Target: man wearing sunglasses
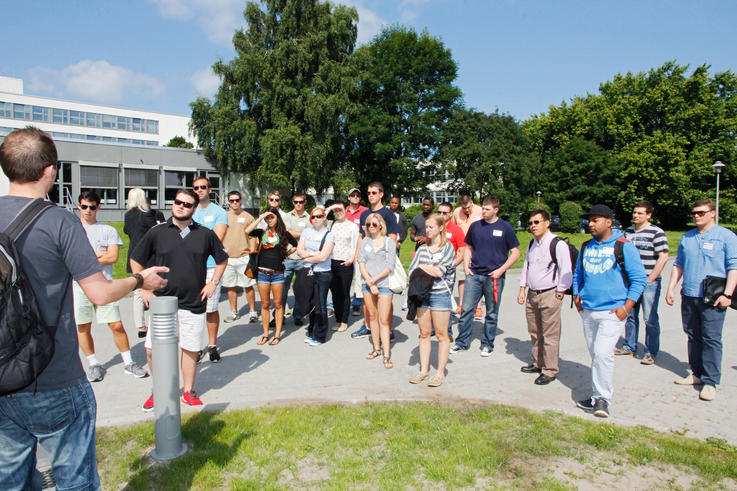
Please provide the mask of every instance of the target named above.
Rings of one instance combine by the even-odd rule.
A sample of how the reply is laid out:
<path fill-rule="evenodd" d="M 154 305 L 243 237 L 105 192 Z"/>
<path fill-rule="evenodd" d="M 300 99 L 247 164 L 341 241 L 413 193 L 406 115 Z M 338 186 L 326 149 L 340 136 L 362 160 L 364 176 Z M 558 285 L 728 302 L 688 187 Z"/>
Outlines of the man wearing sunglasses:
<path fill-rule="evenodd" d="M 256 322 L 258 316 L 255 309 L 255 280 L 246 276 L 245 272 L 249 262 L 249 254 L 256 252 L 256 239 L 245 234 L 245 228 L 254 221 L 254 216 L 242 209 L 242 196 L 239 191 L 233 190 L 228 193 L 229 210 L 227 214 L 228 218 L 228 228 L 223 243 L 229 255 L 228 263 L 222 280 L 223 286 L 226 290 L 231 309 L 231 313 L 226 317 L 225 322 L 234 322 L 240 318 L 237 305 L 238 299 L 237 287 L 242 287 L 249 307 L 249 322 Z"/>
<path fill-rule="evenodd" d="M 91 332 L 93 318 L 96 317 L 98 323 L 107 323 L 113 334 L 114 341 L 122 357 L 125 373 L 138 378 L 146 377 L 147 373 L 141 366 L 133 362 L 130 351 L 129 339 L 122 323 L 118 301 L 104 305 L 96 306 L 91 302 L 79 285 L 75 282 L 73 288 L 74 302 L 79 344 L 87 360 L 88 366 L 88 373 L 87 377 L 90 382 L 98 382 L 103 380 L 106 371 L 96 357 L 94 341 Z M 80 214 L 80 219 L 89 241 L 102 267 L 102 272 L 106 279 L 113 280 L 113 265 L 117 262 L 119 255 L 119 248 L 123 243 L 117 231 L 111 226 L 96 221 L 101 198 L 93 191 L 85 191 L 80 194 L 77 207 Z"/>
<path fill-rule="evenodd" d="M 228 219 L 227 214 L 223 208 L 210 200 L 211 186 L 210 180 L 202 176 L 195 179 L 193 183 L 194 192 L 199 199 L 199 203 L 192 217 L 193 221 L 213 231 L 222 243 L 228 226 Z M 215 289 L 213 294 L 207 300 L 207 318 L 208 342 L 207 351 L 211 362 L 216 363 L 220 361 L 220 356 L 217 345 L 217 338 L 220 320 L 218 308 L 220 297 L 221 286 L 218 279 L 214 279 L 216 261 L 211 255 L 207 260 L 207 281 L 213 283 Z M 201 351 L 198 355 L 198 362 L 205 354 Z"/>
<path fill-rule="evenodd" d="M 711 401 L 716 397 L 716 385 L 720 384 L 722 356 L 722 330 L 727 308 L 732 304 L 732 296 L 737 285 L 737 236 L 729 230 L 716 224 L 716 214 L 713 202 L 709 200 L 700 200 L 693 204 L 691 215 L 696 227 L 683 235 L 680 241 L 665 300 L 668 305 L 674 305 L 674 290 L 682 276 L 683 282 L 681 293 L 681 312 L 684 331 L 688 339 L 688 355 L 691 374 L 674 382 L 680 385 L 701 385 L 700 400 Z M 713 304 L 706 304 L 703 299 L 703 283 L 707 276 L 726 278 L 724 291 Z"/>
<path fill-rule="evenodd" d="M 546 385 L 555 380 L 558 373 L 559 345 L 561 330 L 561 304 L 565 293 L 572 285 L 572 263 L 568 245 L 562 240 L 557 240 L 555 246 L 555 261 L 551 253 L 551 246 L 556 236 L 550 232 L 550 216 L 545 210 L 539 209 L 531 212 L 528 224 L 533 237 L 528 247 L 520 278 L 520 288 L 517 300 L 520 305 L 524 304 L 528 329 L 532 342 L 532 363 L 520 368 L 523 373 L 535 373 L 540 374 L 535 380 L 535 385 Z"/>
<path fill-rule="evenodd" d="M 202 339 L 206 326 L 208 300 L 219 290 L 218 285 L 227 265 L 228 255 L 214 231 L 193 221 L 192 217 L 199 199 L 191 190 L 182 189 L 177 192 L 172 208 L 172 216 L 168 221 L 149 230 L 131 255 L 131 270 L 137 272 L 152 259 L 153 264 L 169 267 L 167 286 L 153 291 L 142 288 L 141 296 L 146 306 L 154 296 L 173 296 L 178 298 L 177 320 L 181 358 L 183 389 L 181 402 L 193 406 L 203 404 L 194 389 L 197 362 L 202 348 Z M 151 329 L 148 329 L 145 344 L 150 371 L 152 372 Z M 212 278 L 207 275 L 207 257 L 213 257 L 216 264 Z M 143 405 L 143 411 L 151 411 L 155 407 L 152 394 Z"/>
<path fill-rule="evenodd" d="M 310 224 L 310 216 L 305 212 L 306 202 L 306 195 L 302 193 L 295 193 L 292 198 L 293 209 L 285 215 L 284 221 L 288 232 L 299 242 L 302 233 Z M 290 312 L 288 306 L 288 294 L 294 274 L 303 267 L 303 262 L 301 257 L 295 252 L 285 259 L 284 264 L 284 286 L 282 302 L 285 309 L 285 316 L 289 316 Z M 293 313 L 295 325 L 300 326 L 304 324 L 301 313 L 299 311 L 297 303 L 295 302 Z"/>

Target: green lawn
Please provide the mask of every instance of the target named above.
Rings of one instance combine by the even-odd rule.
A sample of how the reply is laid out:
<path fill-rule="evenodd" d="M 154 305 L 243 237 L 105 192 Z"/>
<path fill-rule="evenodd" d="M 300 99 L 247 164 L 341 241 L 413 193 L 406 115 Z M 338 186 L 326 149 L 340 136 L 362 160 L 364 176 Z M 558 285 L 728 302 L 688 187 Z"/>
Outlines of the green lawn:
<path fill-rule="evenodd" d="M 152 464 L 145 455 L 155 444 L 153 422 L 126 427 L 98 429 L 97 441 L 99 469 L 105 489 L 273 489 L 296 488 L 325 489 L 428 489 L 479 488 L 570 489 L 590 487 L 592 478 L 604 486 L 614 477 L 621 476 L 620 487 L 631 483 L 634 488 L 675 488 L 684 478 L 693 489 L 735 486 L 737 477 L 737 450 L 720 439 L 703 442 L 676 434 L 661 433 L 642 427 L 623 427 L 567 416 L 551 411 L 541 413 L 499 405 L 457 404 L 451 406 L 434 403 L 376 403 L 353 406 L 330 405 L 265 408 L 221 412 L 200 412 L 183 418 L 182 436 L 193 450 L 168 464 Z"/>

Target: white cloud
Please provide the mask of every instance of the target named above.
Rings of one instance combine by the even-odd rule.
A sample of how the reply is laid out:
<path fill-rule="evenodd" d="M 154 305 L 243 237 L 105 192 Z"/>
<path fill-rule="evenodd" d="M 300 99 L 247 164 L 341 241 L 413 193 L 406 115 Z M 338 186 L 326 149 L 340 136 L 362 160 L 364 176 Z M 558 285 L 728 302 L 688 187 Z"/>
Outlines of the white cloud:
<path fill-rule="evenodd" d="M 338 0 L 336 3 L 347 5 L 355 8 L 359 16 L 357 39 L 358 44 L 362 44 L 370 42 L 373 37 L 379 33 L 384 26 L 389 24 L 386 20 L 382 18 L 376 13 L 368 8 L 359 0 Z"/>
<path fill-rule="evenodd" d="M 211 68 L 207 67 L 194 73 L 191 77 L 190 80 L 195 89 L 197 96 L 207 97 L 209 98 L 213 96 L 219 87 L 221 82 L 219 77 L 213 73 Z"/>
<path fill-rule="evenodd" d="M 412 23 L 420 14 L 423 7 L 428 4 L 432 0 L 402 0 L 401 4 L 401 18 L 403 22 Z"/>
<path fill-rule="evenodd" d="M 40 92 L 46 92 L 55 95 L 70 94 L 84 99 L 108 103 L 120 102 L 127 94 L 154 95 L 161 95 L 164 91 L 164 85 L 154 77 L 136 73 L 124 67 L 112 65 L 105 60 L 81 60 L 75 64 L 70 65 L 59 71 L 40 67 L 29 69 L 29 89 Z"/>
<path fill-rule="evenodd" d="M 234 31 L 243 27 L 245 22 L 242 14 L 246 3 L 242 0 L 149 0 L 159 7 L 160 15 L 165 18 L 181 21 L 193 19 L 197 22 L 210 41 L 219 44 L 228 44 L 232 39 Z"/>

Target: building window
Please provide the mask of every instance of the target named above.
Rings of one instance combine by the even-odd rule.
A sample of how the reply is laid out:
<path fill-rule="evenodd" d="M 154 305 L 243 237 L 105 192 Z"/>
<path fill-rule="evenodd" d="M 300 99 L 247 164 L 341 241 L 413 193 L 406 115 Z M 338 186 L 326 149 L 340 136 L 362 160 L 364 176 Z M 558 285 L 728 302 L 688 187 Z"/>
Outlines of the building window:
<path fill-rule="evenodd" d="M 158 134 L 158 121 L 154 120 L 147 120 L 146 123 L 146 132 L 154 134 Z"/>
<path fill-rule="evenodd" d="M 142 126 L 143 124 L 143 120 L 139 118 L 132 118 L 132 131 L 136 132 L 140 132 L 144 131 Z"/>
<path fill-rule="evenodd" d="M 12 103 L 0 102 L 0 117 L 7 118 L 12 118 Z"/>
<path fill-rule="evenodd" d="M 86 126 L 98 128 L 102 126 L 102 115 L 95 113 L 86 113 Z"/>
<path fill-rule="evenodd" d="M 191 189 L 192 187 L 195 174 L 193 171 L 165 171 L 164 175 L 165 185 L 165 205 L 171 205 L 176 197 L 176 192 L 178 189 L 185 188 Z"/>
<path fill-rule="evenodd" d="M 102 204 L 111 205 L 118 205 L 118 167 L 80 166 L 80 188 L 82 191 L 89 190 L 94 190 L 100 195 Z"/>
<path fill-rule="evenodd" d="M 70 110 L 69 112 L 69 116 L 70 124 L 73 125 L 83 126 L 84 124 L 84 113 L 79 111 Z"/>
<path fill-rule="evenodd" d="M 13 104 L 13 118 L 23 120 L 31 120 L 31 106 L 20 104 Z"/>
<path fill-rule="evenodd" d="M 33 121 L 38 121 L 47 122 L 49 119 L 49 110 L 47 107 L 37 106 L 33 106 L 32 111 L 32 117 Z"/>
<path fill-rule="evenodd" d="M 53 117 L 53 122 L 60 124 L 68 124 L 69 120 L 68 111 L 64 109 L 58 109 L 54 108 L 52 113 Z"/>
<path fill-rule="evenodd" d="M 131 122 L 129 117 L 119 116 L 117 118 L 117 128 L 121 130 L 123 130 L 130 131 L 131 127 Z"/>
<path fill-rule="evenodd" d="M 116 128 L 116 117 L 112 115 L 108 115 L 104 114 L 103 116 L 102 114 L 102 127 L 108 129 L 112 129 Z"/>
<path fill-rule="evenodd" d="M 159 203 L 158 196 L 158 185 L 159 173 L 157 170 L 149 169 L 124 168 L 125 196 L 127 197 L 131 188 L 140 188 L 144 190 L 147 196 L 151 201 L 152 207 L 156 207 Z"/>

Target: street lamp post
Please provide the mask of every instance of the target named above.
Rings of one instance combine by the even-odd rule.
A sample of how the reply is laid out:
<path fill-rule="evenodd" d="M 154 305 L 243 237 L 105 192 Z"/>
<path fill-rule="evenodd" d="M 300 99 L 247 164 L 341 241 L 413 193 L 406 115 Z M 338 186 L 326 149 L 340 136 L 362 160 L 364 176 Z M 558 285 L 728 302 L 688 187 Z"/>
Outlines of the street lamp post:
<path fill-rule="evenodd" d="M 537 197 L 537 204 L 539 205 L 541 194 L 542 196 L 542 192 L 538 190 L 536 193 Z"/>
<path fill-rule="evenodd" d="M 720 223 L 719 222 L 719 200 L 720 180 L 720 176 L 722 169 L 725 165 L 721 161 L 717 161 L 711 166 L 714 168 L 716 175 L 716 206 L 715 204 L 716 212 L 716 224 Z"/>

